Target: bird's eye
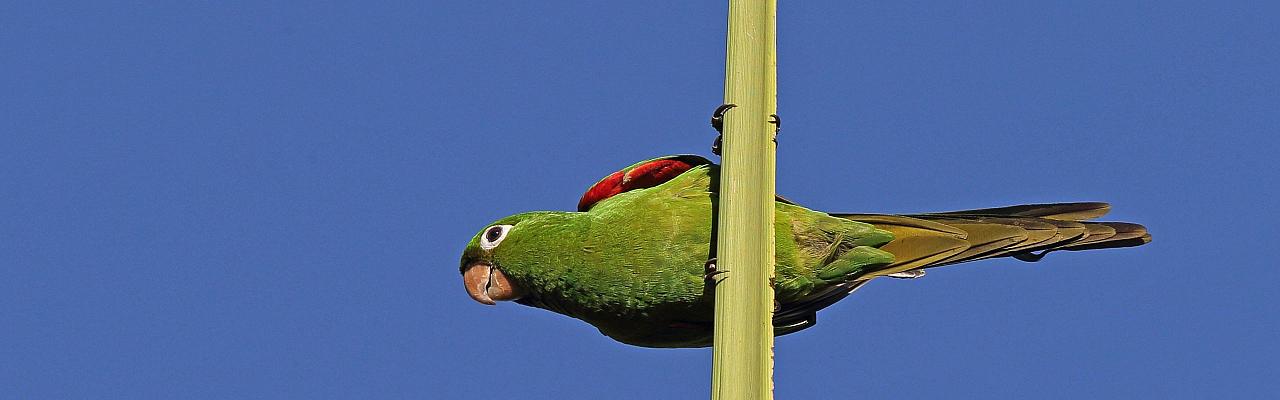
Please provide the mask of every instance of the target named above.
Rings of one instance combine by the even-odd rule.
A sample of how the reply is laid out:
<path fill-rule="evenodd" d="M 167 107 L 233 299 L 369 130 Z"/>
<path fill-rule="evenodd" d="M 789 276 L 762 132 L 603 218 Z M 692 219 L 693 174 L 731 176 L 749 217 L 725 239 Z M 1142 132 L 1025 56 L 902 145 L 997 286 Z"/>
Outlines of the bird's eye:
<path fill-rule="evenodd" d="M 495 248 L 505 237 L 513 225 L 496 225 L 488 228 L 485 231 L 482 235 L 480 242 L 480 247 L 485 250 L 489 250 Z"/>

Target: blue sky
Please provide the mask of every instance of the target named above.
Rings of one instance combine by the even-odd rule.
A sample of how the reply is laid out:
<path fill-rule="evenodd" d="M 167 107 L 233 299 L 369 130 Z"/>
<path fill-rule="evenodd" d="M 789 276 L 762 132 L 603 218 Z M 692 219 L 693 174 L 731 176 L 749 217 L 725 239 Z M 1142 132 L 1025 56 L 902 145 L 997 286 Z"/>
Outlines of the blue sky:
<path fill-rule="evenodd" d="M 0 331 L 0 398 L 461 398 L 468 396 L 575 399 L 705 398 L 709 390 L 710 349 L 648 350 L 614 343 L 580 321 L 511 303 L 488 308 L 469 300 L 461 286 L 457 262 L 465 242 L 493 219 L 523 211 L 572 209 L 585 187 L 618 167 L 663 154 L 706 153 L 714 134 L 705 121 L 722 96 L 725 2 L 514 2 L 47 2 L 4 5 L 0 17 Z M 818 327 L 777 340 L 777 398 L 1257 398 L 1280 392 L 1274 221 L 1279 201 L 1274 153 L 1280 128 L 1280 8 L 1261 2 L 1075 2 L 1071 4 L 783 1 L 780 13 L 778 191 L 813 208 L 835 212 L 921 212 L 1036 202 L 1097 200 L 1113 202 L 1112 219 L 1146 223 L 1156 242 L 1136 249 L 1054 254 L 1037 264 L 998 260 L 937 270 L 915 281 L 878 281 L 820 314 Z"/>

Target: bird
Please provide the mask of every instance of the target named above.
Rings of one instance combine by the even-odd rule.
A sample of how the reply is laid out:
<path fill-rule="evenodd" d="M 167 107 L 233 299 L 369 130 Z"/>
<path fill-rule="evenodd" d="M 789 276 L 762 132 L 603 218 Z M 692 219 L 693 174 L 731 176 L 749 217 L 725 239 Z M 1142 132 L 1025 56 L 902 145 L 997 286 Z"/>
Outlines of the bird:
<path fill-rule="evenodd" d="M 643 347 L 666 348 L 706 347 L 712 345 L 715 285 L 721 279 L 731 279 L 715 268 L 715 238 L 720 166 L 699 155 L 684 154 L 659 157 L 632 164 L 599 180 L 582 195 L 575 211 L 534 211 L 500 218 L 479 231 L 463 249 L 460 265 L 465 290 L 473 300 L 490 306 L 502 300 L 543 309 L 582 320 L 617 342 Z M 1050 252 L 1089 250 L 1138 246 L 1152 241 L 1146 228 L 1136 223 L 1091 221 L 1108 213 L 1110 205 L 1099 202 L 1039 204 L 916 214 L 832 213 L 813 210 L 779 196 L 775 200 L 774 310 L 772 320 L 775 335 L 786 335 L 815 326 L 817 312 L 843 299 L 872 279 L 883 277 L 908 279 L 920 277 L 930 268 L 1000 257 L 1036 262 Z"/>

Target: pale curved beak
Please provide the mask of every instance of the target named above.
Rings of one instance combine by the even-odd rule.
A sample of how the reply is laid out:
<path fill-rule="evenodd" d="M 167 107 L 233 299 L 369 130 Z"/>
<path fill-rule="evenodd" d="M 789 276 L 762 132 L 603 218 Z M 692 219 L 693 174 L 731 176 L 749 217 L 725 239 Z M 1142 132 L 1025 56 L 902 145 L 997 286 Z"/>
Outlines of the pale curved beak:
<path fill-rule="evenodd" d="M 476 262 L 466 267 L 463 273 L 464 286 L 471 298 L 476 301 L 488 305 L 495 305 L 497 301 L 517 300 L 524 295 L 523 290 L 516 285 L 500 270 L 485 262 Z"/>

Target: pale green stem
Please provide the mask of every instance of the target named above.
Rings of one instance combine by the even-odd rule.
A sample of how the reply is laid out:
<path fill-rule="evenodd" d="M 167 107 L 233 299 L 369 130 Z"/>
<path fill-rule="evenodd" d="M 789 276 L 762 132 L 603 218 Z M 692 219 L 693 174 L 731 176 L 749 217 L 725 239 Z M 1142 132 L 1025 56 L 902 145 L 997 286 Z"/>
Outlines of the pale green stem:
<path fill-rule="evenodd" d="M 725 102 L 738 105 L 725 114 L 720 185 L 717 254 L 723 280 L 716 286 L 712 392 L 712 400 L 772 399 L 773 293 L 770 283 L 773 275 L 774 245 L 775 145 L 773 140 L 774 130 L 769 116 L 776 112 L 776 48 L 775 28 L 776 0 L 730 0 L 725 90 Z"/>

